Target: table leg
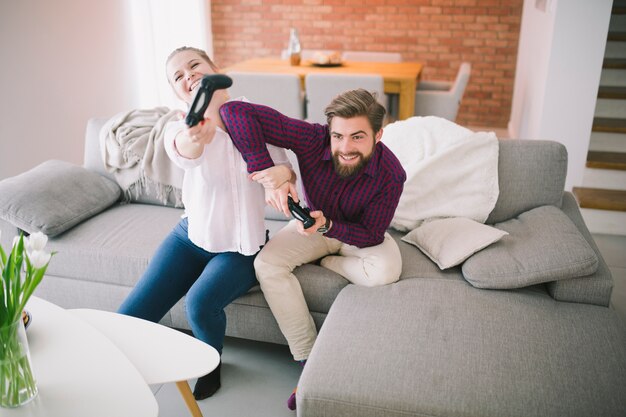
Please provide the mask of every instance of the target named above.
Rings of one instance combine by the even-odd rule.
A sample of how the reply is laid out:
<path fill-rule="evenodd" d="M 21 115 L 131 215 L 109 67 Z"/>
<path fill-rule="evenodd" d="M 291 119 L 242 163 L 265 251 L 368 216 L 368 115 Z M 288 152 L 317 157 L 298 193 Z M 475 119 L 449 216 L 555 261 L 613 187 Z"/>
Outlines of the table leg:
<path fill-rule="evenodd" d="M 399 100 L 399 105 L 398 114 L 399 120 L 404 120 L 410 117 L 414 116 L 415 100 L 415 94 L 416 84 L 417 84 L 415 80 L 403 80 L 400 85 Z"/>
<path fill-rule="evenodd" d="M 189 385 L 187 381 L 177 381 L 176 385 L 180 392 L 183 398 L 193 417 L 203 417 L 202 413 L 194 397 Z"/>

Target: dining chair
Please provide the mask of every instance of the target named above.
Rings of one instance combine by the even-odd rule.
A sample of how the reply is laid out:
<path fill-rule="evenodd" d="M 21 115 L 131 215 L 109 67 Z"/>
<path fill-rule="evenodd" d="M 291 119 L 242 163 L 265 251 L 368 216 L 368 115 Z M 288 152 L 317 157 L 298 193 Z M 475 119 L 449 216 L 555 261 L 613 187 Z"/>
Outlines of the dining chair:
<path fill-rule="evenodd" d="M 395 52 L 382 52 L 360 51 L 345 51 L 342 55 L 342 60 L 346 61 L 365 62 L 371 61 L 372 62 L 395 62 L 397 63 L 402 62 L 402 54 Z M 398 94 L 385 94 L 385 100 L 387 104 L 388 113 L 390 120 L 398 120 L 399 98 Z"/>
<path fill-rule="evenodd" d="M 386 62 L 402 62 L 402 54 L 395 52 L 382 52 L 360 51 L 345 51 L 342 55 L 342 59 L 346 61 L 363 61 Z"/>
<path fill-rule="evenodd" d="M 362 88 L 377 94 L 377 100 L 384 106 L 384 83 L 382 75 L 370 74 L 361 74 L 357 75 L 349 74 L 316 74 L 307 74 L 305 78 L 306 106 L 306 119 L 311 122 L 325 124 L 327 119 L 324 113 L 325 109 L 336 96 L 348 90 Z"/>
<path fill-rule="evenodd" d="M 442 117 L 451 121 L 455 121 L 471 72 L 471 65 L 467 62 L 463 62 L 460 67 L 454 82 L 438 81 L 420 81 L 416 90 L 415 103 L 415 116 L 428 116 L 432 115 Z"/>
<path fill-rule="evenodd" d="M 234 98 L 243 96 L 254 103 L 266 105 L 275 109 L 287 116 L 299 119 L 304 119 L 304 102 L 300 78 L 294 74 L 276 74 L 245 72 L 229 72 L 228 74 L 233 80 L 233 85 L 228 89 L 230 96 Z"/>

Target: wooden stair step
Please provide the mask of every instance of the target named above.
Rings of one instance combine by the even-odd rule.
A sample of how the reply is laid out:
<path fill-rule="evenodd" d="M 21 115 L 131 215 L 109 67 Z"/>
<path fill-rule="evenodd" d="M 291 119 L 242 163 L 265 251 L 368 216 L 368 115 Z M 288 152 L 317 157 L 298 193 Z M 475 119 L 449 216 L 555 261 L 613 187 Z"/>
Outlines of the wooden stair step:
<path fill-rule="evenodd" d="M 609 99 L 626 99 L 626 87 L 614 86 L 600 86 L 598 92 L 598 98 Z"/>
<path fill-rule="evenodd" d="M 626 170 L 626 153 L 622 152 L 589 151 L 587 155 L 587 159 L 586 166 L 589 168 L 609 169 L 616 170 Z"/>
<path fill-rule="evenodd" d="M 626 69 L 626 58 L 605 58 L 603 62 L 603 68 L 608 69 Z"/>
<path fill-rule="evenodd" d="M 595 209 L 617 211 L 626 211 L 626 191 L 620 190 L 601 189 L 580 187 L 574 187 L 573 192 L 581 208 Z"/>
<path fill-rule="evenodd" d="M 592 131 L 597 132 L 622 133 L 626 133 L 626 119 L 612 118 L 595 117 L 593 122 Z"/>
<path fill-rule="evenodd" d="M 610 41 L 626 41 L 626 31 L 611 31 L 608 33 L 607 40 Z"/>

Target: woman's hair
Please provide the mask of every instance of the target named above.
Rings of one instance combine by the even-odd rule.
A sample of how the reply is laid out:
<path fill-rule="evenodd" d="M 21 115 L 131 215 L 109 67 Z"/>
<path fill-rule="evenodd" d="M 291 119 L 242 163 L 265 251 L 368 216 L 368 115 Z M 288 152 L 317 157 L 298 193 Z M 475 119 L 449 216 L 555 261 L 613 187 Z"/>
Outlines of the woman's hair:
<path fill-rule="evenodd" d="M 185 51 L 192 51 L 198 54 L 202 59 L 206 61 L 215 72 L 219 72 L 219 68 L 215 64 L 209 57 L 205 51 L 201 49 L 187 46 L 183 46 L 178 48 L 171 52 L 166 61 L 166 66 L 170 59 L 174 56 L 179 53 Z"/>
<path fill-rule="evenodd" d="M 329 127 L 332 120 L 336 115 L 342 118 L 351 118 L 359 116 L 366 116 L 375 134 L 382 128 L 386 110 L 376 99 L 376 94 L 373 94 L 363 89 L 356 89 L 347 91 L 335 97 L 331 103 L 325 108 L 325 113 Z"/>

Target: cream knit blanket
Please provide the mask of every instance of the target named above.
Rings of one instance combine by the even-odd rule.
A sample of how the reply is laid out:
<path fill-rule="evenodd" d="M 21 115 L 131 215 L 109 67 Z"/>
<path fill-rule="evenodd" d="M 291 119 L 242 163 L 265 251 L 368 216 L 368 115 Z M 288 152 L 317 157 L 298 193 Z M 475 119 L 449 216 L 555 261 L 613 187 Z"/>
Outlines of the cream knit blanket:
<path fill-rule="evenodd" d="M 101 129 L 99 138 L 102 156 L 106 170 L 114 175 L 118 183 L 123 190 L 127 201 L 137 198 L 139 193 L 155 191 L 156 198 L 165 205 L 168 201 L 173 192 L 176 207 L 182 207 L 182 195 L 181 191 L 184 171 L 172 163 L 164 148 L 164 137 L 165 127 L 167 123 L 178 119 L 179 110 L 170 110 L 165 107 L 157 107 L 153 109 L 141 109 L 120 113 L 110 119 Z"/>

